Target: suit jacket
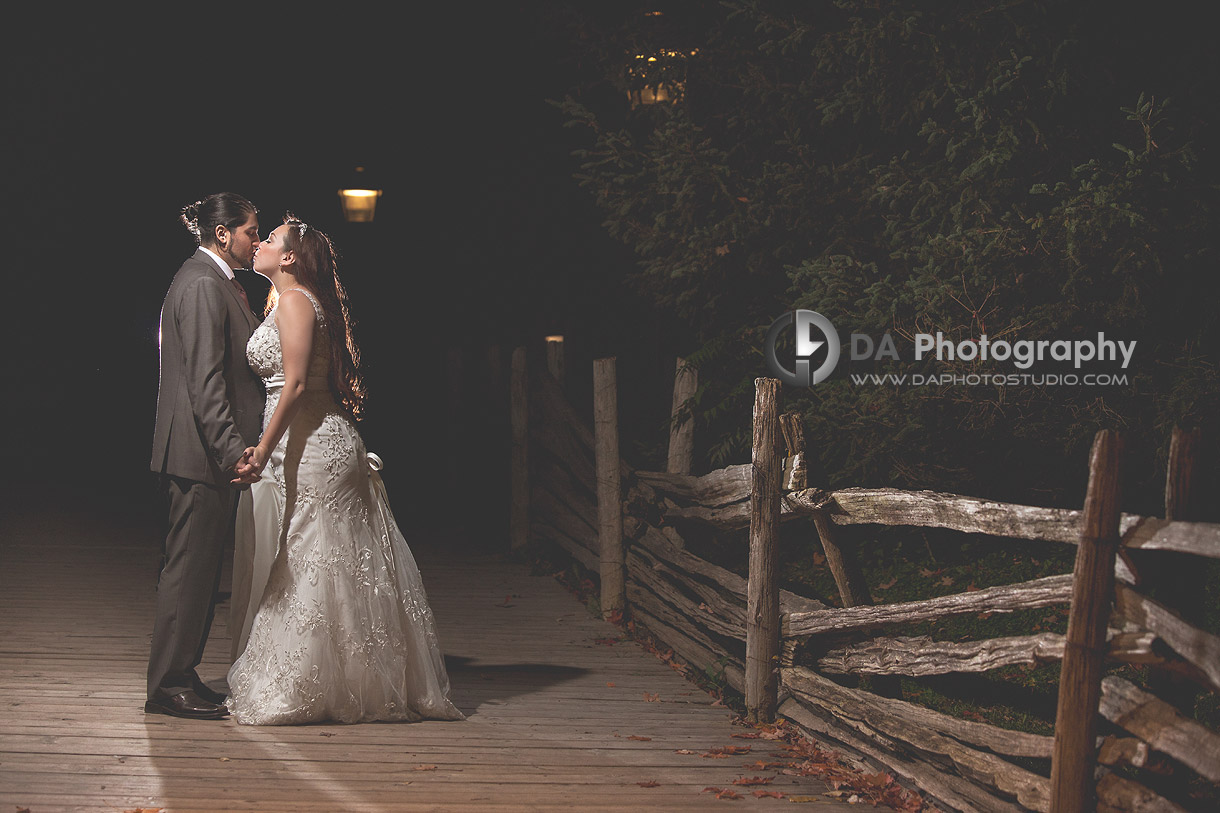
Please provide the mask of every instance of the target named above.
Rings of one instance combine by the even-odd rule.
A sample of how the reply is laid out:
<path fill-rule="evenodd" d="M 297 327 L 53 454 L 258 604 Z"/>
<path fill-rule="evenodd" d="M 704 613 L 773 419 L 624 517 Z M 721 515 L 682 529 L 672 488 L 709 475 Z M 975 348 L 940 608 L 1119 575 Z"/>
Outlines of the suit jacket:
<path fill-rule="evenodd" d="M 160 324 L 160 376 L 151 462 L 152 471 L 216 485 L 226 485 L 233 476 L 228 470 L 237 462 L 245 448 L 258 442 L 265 399 L 262 381 L 247 365 L 245 344 L 259 323 L 234 286 L 202 249 L 186 260 L 173 279 L 162 308 Z"/>

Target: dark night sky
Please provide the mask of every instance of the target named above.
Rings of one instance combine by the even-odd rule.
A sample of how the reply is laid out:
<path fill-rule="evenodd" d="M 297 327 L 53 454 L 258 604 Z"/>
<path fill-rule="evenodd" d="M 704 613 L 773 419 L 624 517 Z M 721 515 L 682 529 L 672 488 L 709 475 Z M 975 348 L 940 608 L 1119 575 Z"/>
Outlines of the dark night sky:
<path fill-rule="evenodd" d="M 181 206 L 212 191 L 237 190 L 258 205 L 264 234 L 290 209 L 335 238 L 358 320 L 374 398 L 365 433 L 368 445 L 398 463 L 439 453 L 435 399 L 444 395 L 443 348 L 455 342 L 517 344 L 553 331 L 580 329 L 569 352 L 611 352 L 631 315 L 614 307 L 628 258 L 599 231 L 597 214 L 571 179 L 571 137 L 545 99 L 562 93 L 565 78 L 529 14 L 508 3 L 395 14 L 301 10 L 268 17 L 220 15 L 216 31 L 174 16 L 53 20 L 8 32 L 4 51 L 5 113 L 5 339 L 11 360 L 5 388 L 6 422 L 17 431 L 6 483 L 33 487 L 70 471 L 84 489 L 148 490 L 147 460 L 155 407 L 158 313 L 169 280 L 195 245 L 176 219 Z M 385 192 L 374 224 L 343 224 L 335 192 L 343 175 L 358 163 L 377 173 Z M 240 277 L 254 295 L 267 291 L 265 281 L 249 272 Z M 589 316 L 582 312 L 593 301 L 612 304 Z"/>

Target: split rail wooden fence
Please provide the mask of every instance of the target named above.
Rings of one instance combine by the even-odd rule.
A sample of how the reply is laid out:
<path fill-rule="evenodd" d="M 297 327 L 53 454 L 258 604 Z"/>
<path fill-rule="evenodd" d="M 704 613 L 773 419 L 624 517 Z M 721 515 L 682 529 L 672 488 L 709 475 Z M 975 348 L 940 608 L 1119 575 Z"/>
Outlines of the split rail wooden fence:
<path fill-rule="evenodd" d="M 1102 678 L 1105 661 L 1153 665 L 1163 686 L 1220 692 L 1220 640 L 1141 591 L 1151 578 L 1173 578 L 1175 571 L 1155 558 L 1165 552 L 1220 559 L 1220 524 L 1184 521 L 1199 434 L 1174 430 L 1166 492 L 1167 520 L 1120 513 L 1121 436 L 1099 432 L 1092 451 L 1087 499 L 1082 511 L 1008 504 L 936 492 L 854 488 L 827 491 L 805 484 L 803 433 L 798 415 L 779 413 L 780 382 L 757 379 L 752 463 L 691 476 L 689 424 L 674 423 L 668 472 L 635 471 L 618 454 L 613 358 L 594 362 L 594 426 L 591 430 L 563 394 L 562 348 L 550 347 L 547 370 L 528 369 L 525 348 L 514 351 L 511 376 L 512 480 L 510 531 L 514 548 L 536 537 L 559 546 L 600 579 L 602 610 L 608 618 L 626 610 L 691 666 L 741 692 L 753 720 L 787 718 L 819 737 L 907 780 L 949 809 L 991 811 L 1186 810 L 1140 781 L 1166 758 L 1212 783 L 1220 783 L 1220 736 L 1184 715 L 1173 704 L 1116 676 Z M 853 552 L 837 528 L 857 524 L 941 528 L 1011 540 L 1045 540 L 1078 546 L 1075 572 L 919 601 L 874 605 Z M 894 697 L 897 677 L 976 673 L 1013 665 L 1063 661 L 1054 737 L 1020 732 L 950 716 Z M 885 634 L 886 629 L 963 614 L 1004 613 L 1058 605 L 1070 608 L 1067 635 L 1046 633 L 959 643 Z M 806 521 L 820 541 L 843 602 L 839 609 L 778 588 L 776 545 L 778 524 Z M 701 524 L 722 531 L 749 530 L 749 579 L 698 557 L 686 547 L 682 531 Z M 674 395 L 675 415 L 694 391 L 694 373 L 679 360 Z M 869 675 L 882 694 L 844 687 L 825 675 Z"/>

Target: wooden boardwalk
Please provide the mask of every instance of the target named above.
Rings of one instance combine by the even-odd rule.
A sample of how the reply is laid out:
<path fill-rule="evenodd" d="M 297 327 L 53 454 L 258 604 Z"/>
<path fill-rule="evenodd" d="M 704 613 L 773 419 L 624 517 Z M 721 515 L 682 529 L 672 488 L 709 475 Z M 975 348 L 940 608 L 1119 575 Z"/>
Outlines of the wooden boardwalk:
<path fill-rule="evenodd" d="M 99 505 L 66 515 L 51 507 L 14 505 L 10 494 L 0 541 L 0 811 L 217 810 L 340 811 L 491 810 L 706 810 L 719 806 L 787 808 L 787 800 L 751 797 L 751 787 L 733 787 L 736 778 L 778 774 L 744 766 L 746 762 L 791 759 L 773 740 L 734 738 L 733 714 L 634 642 L 598 643 L 620 635 L 616 628 L 595 618 L 549 576 L 538 576 L 492 552 L 479 552 L 441 534 L 406 531 L 423 573 L 449 667 L 454 699 L 468 721 L 252 728 L 229 721 L 192 721 L 142 713 L 160 542 L 148 524 Z M 228 665 L 227 605 L 221 605 L 200 675 L 220 687 Z M 813 807 L 843 804 L 822 795 L 829 789 L 820 779 L 780 775 L 766 788 L 809 799 Z M 716 747 L 749 745 L 749 754 L 718 759 L 701 756 Z M 706 787 L 732 788 L 742 795 L 739 801 L 717 800 Z"/>

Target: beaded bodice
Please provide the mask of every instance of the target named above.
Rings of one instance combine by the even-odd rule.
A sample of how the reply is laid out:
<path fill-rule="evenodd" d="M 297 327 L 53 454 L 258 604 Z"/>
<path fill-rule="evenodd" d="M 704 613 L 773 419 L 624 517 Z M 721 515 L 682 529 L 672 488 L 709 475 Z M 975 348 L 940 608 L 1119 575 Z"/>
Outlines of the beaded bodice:
<path fill-rule="evenodd" d="M 276 317 L 279 306 L 278 302 L 262 324 L 253 332 L 247 344 L 247 360 L 251 368 L 263 379 L 267 392 L 267 405 L 264 415 L 264 428 L 269 420 L 285 382 L 282 347 Z M 324 393 L 329 397 L 330 340 L 323 311 L 315 296 L 304 288 L 285 289 L 281 296 L 294 294 L 290 291 L 298 291 L 309 299 L 316 314 L 311 352 L 305 387 L 307 394 L 316 397 Z"/>

